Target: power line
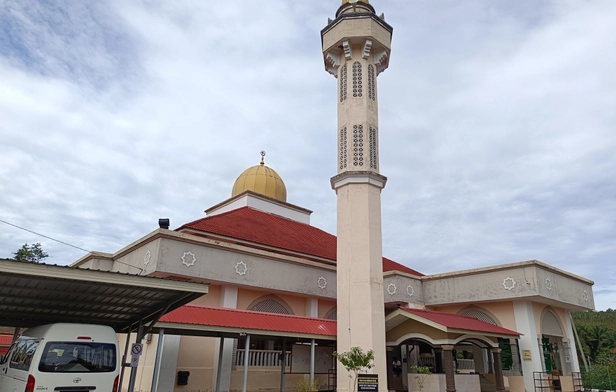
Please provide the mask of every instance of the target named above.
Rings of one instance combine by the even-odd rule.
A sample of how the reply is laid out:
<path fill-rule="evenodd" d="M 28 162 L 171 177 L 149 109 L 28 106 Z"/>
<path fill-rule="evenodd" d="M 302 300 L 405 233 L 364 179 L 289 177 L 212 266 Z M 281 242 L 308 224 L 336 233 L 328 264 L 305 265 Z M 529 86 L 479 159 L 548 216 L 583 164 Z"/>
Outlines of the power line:
<path fill-rule="evenodd" d="M 0 219 L 0 223 L 1 222 L 14 227 L 34 234 L 51 240 L 60 243 L 86 252 L 90 252 L 90 251 L 74 245 L 68 243 L 42 234 L 25 228 Z"/>

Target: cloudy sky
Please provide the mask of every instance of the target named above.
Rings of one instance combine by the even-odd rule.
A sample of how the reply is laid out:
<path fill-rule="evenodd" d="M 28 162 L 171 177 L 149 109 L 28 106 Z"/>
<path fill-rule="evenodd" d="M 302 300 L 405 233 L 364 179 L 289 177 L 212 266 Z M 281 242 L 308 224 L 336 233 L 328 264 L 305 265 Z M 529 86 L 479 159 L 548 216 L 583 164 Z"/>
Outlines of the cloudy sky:
<path fill-rule="evenodd" d="M 173 227 L 204 216 L 204 210 L 229 197 L 233 183 L 242 171 L 259 162 L 259 150 L 267 150 L 266 162 L 286 181 L 289 202 L 313 210 L 312 224 L 335 234 L 335 195 L 328 182 L 336 172 L 336 80 L 324 70 L 319 34 L 340 3 L 336 0 L 199 1 L 191 0 L 96 1 L 2 0 L 0 12 L 0 219 L 88 250 L 113 252 L 157 228 L 158 217 L 170 217 Z M 616 308 L 616 29 L 614 1 L 373 0 L 373 4 L 394 28 L 390 68 L 379 76 L 381 172 L 390 179 L 382 195 L 384 255 L 427 274 L 535 259 L 594 280 L 596 309 Z M 69 264 L 86 253 L 0 222 L 0 257 L 8 257 L 23 244 L 40 242 L 54 264 Z"/>

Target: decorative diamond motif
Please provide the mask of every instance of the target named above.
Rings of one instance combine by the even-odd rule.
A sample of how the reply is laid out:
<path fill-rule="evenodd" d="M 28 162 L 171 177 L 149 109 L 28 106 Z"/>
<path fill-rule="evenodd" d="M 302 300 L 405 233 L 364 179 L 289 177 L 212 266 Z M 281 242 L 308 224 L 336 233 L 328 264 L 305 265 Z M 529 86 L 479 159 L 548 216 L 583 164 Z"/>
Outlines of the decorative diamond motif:
<path fill-rule="evenodd" d="M 582 296 L 584 300 L 584 301 L 588 302 L 589 300 L 589 294 L 587 290 L 584 290 L 582 294 Z"/>
<path fill-rule="evenodd" d="M 546 287 L 550 292 L 553 288 L 553 284 L 550 279 L 551 278 L 546 278 L 545 281 L 545 285 Z"/>
<path fill-rule="evenodd" d="M 190 267 L 194 265 L 196 261 L 196 257 L 195 256 L 192 252 L 188 251 L 189 252 L 184 252 L 182 258 L 181 256 L 182 262 L 182 263 L 188 267 Z"/>
<path fill-rule="evenodd" d="M 247 272 L 247 264 L 242 261 L 240 261 L 236 263 L 235 269 L 236 273 L 241 276 L 246 274 Z"/>
<path fill-rule="evenodd" d="M 394 283 L 390 283 L 387 288 L 387 293 L 388 291 L 389 295 L 394 295 L 396 292 L 396 285 Z"/>
<path fill-rule="evenodd" d="M 414 295 L 414 288 L 410 285 L 408 285 L 406 289 L 407 294 L 411 297 Z"/>
<path fill-rule="evenodd" d="M 319 288 L 321 289 L 325 289 L 327 287 L 327 283 L 326 278 L 325 278 L 322 276 L 318 278 L 317 283 Z"/>
<path fill-rule="evenodd" d="M 503 283 L 502 283 L 505 289 L 510 291 L 515 287 L 516 283 L 514 279 L 510 277 L 508 277 L 503 280 Z"/>
<path fill-rule="evenodd" d="M 148 250 L 144 256 L 144 265 L 148 265 L 151 259 L 151 251 Z"/>

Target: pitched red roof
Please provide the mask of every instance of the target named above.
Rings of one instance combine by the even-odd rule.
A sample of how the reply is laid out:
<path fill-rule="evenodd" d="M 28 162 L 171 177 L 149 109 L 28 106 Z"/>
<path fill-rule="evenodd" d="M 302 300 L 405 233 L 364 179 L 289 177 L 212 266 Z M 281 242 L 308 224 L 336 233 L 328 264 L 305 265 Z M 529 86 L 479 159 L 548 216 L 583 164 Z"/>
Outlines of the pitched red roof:
<path fill-rule="evenodd" d="M 248 207 L 242 207 L 237 209 L 197 220 L 183 225 L 178 230 L 190 229 L 233 238 L 249 242 L 330 260 L 335 263 L 337 248 L 337 241 L 335 236 L 317 228 L 306 224 Z M 423 274 L 389 259 L 383 257 L 383 271 L 399 271 L 423 277 Z"/>
<path fill-rule="evenodd" d="M 271 331 L 330 336 L 336 336 L 336 321 L 330 320 L 297 316 L 222 308 L 204 307 L 185 305 L 161 317 L 160 322 L 199 325 L 254 330 Z"/>
<path fill-rule="evenodd" d="M 7 335 L 1 334 L 0 337 L 0 346 L 10 346 L 12 342 L 13 338 L 13 336 L 11 335 Z"/>
<path fill-rule="evenodd" d="M 418 316 L 452 329 L 458 329 L 504 335 L 520 336 L 521 334 L 515 331 L 485 322 L 475 318 L 466 316 L 442 312 L 427 310 L 408 308 L 400 308 L 401 310 Z"/>

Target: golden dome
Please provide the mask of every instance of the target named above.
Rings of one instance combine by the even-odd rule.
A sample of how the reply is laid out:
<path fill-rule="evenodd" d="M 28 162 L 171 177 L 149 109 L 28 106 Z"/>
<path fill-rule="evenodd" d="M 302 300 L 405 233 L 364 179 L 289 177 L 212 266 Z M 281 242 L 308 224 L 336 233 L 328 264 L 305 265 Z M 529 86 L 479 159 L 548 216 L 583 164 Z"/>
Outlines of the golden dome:
<path fill-rule="evenodd" d="M 262 158 L 260 164 L 249 168 L 242 173 L 235 181 L 232 191 L 232 198 L 245 191 L 251 191 L 286 203 L 286 187 L 283 181 L 277 172 L 264 164 L 264 158 L 265 153 L 261 152 Z"/>

